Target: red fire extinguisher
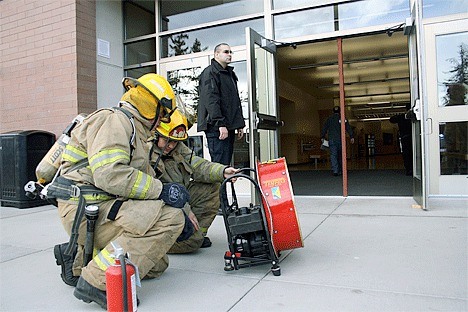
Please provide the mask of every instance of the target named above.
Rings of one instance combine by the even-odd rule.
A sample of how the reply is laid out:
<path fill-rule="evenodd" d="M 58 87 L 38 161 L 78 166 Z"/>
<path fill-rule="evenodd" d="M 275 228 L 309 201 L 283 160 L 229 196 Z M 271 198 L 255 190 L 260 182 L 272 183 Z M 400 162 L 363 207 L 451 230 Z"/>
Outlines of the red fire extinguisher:
<path fill-rule="evenodd" d="M 115 264 L 107 268 L 106 275 L 107 310 L 114 312 L 126 312 L 128 311 L 133 312 L 137 311 L 136 282 L 135 269 L 133 265 L 128 263 L 122 248 L 114 248 Z"/>

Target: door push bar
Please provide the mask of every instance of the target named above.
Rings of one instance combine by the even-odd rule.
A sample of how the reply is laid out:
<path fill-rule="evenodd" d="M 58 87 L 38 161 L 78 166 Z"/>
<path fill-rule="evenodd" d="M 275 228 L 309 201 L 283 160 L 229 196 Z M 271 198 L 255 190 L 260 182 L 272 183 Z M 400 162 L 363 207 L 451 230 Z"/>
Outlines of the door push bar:
<path fill-rule="evenodd" d="M 275 116 L 268 115 L 260 113 L 256 113 L 256 127 L 257 129 L 270 130 L 276 130 L 280 127 L 284 126 L 284 122 L 279 120 L 277 120 Z"/>

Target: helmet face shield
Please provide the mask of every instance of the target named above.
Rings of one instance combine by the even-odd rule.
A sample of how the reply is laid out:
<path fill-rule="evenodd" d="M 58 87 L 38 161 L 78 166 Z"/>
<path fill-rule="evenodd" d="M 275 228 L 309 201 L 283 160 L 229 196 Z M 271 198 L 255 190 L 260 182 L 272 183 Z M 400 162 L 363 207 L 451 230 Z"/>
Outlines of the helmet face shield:
<path fill-rule="evenodd" d="M 160 121 L 165 123 L 169 123 L 171 120 L 171 116 L 175 111 L 178 108 L 176 107 L 173 108 L 172 102 L 174 102 L 172 100 L 165 97 L 158 101 L 158 106 L 160 106 L 160 110 L 162 107 L 162 114 L 160 114 Z"/>

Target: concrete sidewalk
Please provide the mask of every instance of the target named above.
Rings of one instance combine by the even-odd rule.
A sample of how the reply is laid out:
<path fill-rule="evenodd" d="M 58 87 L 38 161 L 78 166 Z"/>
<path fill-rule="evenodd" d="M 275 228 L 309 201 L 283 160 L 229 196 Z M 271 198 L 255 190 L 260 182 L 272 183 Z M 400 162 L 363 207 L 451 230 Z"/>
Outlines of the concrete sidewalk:
<path fill-rule="evenodd" d="M 280 264 L 282 275 L 277 277 L 269 273 L 270 264 L 225 273 L 223 256 L 228 247 L 223 220 L 219 215 L 208 233 L 213 243 L 212 247 L 187 255 L 170 255 L 170 267 L 159 279 L 143 281 L 138 293 L 141 302 L 138 311 L 468 311 L 468 248 L 467 205 L 451 205 L 446 201 L 428 211 L 413 208 L 414 200 L 408 197 L 306 197 L 296 196 L 296 204 L 305 247 L 282 253 Z M 53 245 L 69 240 L 61 225 L 55 206 L 44 206 L 35 208 L 23 209 L 0 207 L 0 311 L 102 311 L 98 305 L 85 303 L 73 297 L 73 288 L 63 283 L 53 255 Z"/>

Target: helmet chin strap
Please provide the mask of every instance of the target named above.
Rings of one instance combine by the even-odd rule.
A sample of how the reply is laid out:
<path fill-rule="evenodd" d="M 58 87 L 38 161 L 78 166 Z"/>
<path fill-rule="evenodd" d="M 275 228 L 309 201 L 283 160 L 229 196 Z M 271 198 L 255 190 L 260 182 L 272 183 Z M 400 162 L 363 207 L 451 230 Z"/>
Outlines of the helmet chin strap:
<path fill-rule="evenodd" d="M 168 138 L 166 141 L 166 143 L 162 149 L 162 150 L 157 159 L 153 167 L 153 168 L 155 172 L 157 171 L 157 167 L 159 162 L 161 158 L 164 153 L 164 152 L 170 141 Z M 159 139 L 159 134 L 158 136 L 156 136 L 155 140 L 156 142 L 156 146 Z"/>
<path fill-rule="evenodd" d="M 159 102 L 156 109 L 156 113 L 154 121 L 150 129 L 151 130 L 155 127 L 157 123 L 160 118 L 159 119 L 160 110 L 160 106 Z"/>

